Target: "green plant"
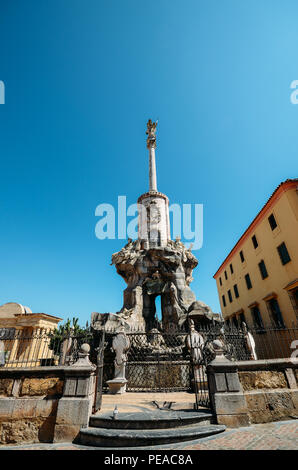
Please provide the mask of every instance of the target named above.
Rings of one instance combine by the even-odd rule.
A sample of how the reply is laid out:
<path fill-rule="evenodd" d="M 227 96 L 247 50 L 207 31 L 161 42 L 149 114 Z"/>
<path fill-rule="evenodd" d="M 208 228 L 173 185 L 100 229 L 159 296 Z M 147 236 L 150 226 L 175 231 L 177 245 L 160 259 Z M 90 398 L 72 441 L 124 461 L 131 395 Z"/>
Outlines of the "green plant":
<path fill-rule="evenodd" d="M 82 328 L 79 324 L 79 318 L 73 318 L 72 321 L 68 318 L 64 324 L 59 325 L 59 327 L 48 334 L 49 338 L 50 338 L 49 349 L 53 350 L 54 354 L 59 354 L 62 342 L 69 337 L 73 337 L 77 338 L 84 337 L 89 330 L 87 323 L 85 328 Z"/>

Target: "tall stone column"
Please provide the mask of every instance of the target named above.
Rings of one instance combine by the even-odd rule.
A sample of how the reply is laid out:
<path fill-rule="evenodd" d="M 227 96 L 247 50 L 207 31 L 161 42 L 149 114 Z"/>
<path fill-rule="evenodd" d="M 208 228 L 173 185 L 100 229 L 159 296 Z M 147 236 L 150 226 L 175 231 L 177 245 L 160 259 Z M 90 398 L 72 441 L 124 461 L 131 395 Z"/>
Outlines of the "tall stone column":
<path fill-rule="evenodd" d="M 155 153 L 155 149 L 152 145 L 150 148 L 149 146 L 149 191 L 157 191 L 157 181 L 156 170 Z"/>
<path fill-rule="evenodd" d="M 157 191 L 156 165 L 155 160 L 156 137 L 155 135 L 157 123 L 152 122 L 149 118 L 147 125 L 147 129 L 146 134 L 148 135 L 147 142 L 147 147 L 149 151 L 149 191 Z"/>

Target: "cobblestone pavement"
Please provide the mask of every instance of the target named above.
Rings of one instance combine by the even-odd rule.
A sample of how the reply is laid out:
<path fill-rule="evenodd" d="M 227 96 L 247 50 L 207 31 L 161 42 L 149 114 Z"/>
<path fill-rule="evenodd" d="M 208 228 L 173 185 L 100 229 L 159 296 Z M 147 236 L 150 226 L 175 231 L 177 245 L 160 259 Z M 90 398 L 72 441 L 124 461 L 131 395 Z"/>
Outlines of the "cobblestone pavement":
<path fill-rule="evenodd" d="M 298 420 L 287 421 L 254 425 L 249 427 L 228 430 L 220 435 L 203 439 L 194 444 L 184 447 L 185 450 L 298 450 Z"/>
<path fill-rule="evenodd" d="M 234 429 L 227 429 L 224 433 L 214 436 L 205 438 L 191 442 L 160 446 L 153 447 L 139 448 L 144 450 L 167 449 L 194 450 L 298 450 L 298 421 L 296 420 L 278 422 L 254 425 L 249 427 Z M 100 450 L 100 448 L 83 446 L 67 443 L 60 443 L 58 444 L 32 444 L 17 446 L 12 445 L 8 446 L 0 446 L 0 450 Z M 104 449 L 116 451 L 116 448 Z M 128 447 L 124 450 L 129 451 Z"/>

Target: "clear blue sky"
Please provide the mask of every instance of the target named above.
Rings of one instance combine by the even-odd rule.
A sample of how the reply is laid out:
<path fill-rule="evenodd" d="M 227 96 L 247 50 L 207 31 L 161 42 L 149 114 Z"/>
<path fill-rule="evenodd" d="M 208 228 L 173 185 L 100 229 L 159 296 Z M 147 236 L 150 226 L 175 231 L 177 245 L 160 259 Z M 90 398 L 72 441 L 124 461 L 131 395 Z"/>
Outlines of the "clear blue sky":
<path fill-rule="evenodd" d="M 78 316 L 84 324 L 92 311 L 115 312 L 121 308 L 124 282 L 110 263 L 111 254 L 123 246 L 124 240 L 99 241 L 95 236 L 95 207 L 102 202 L 116 204 L 118 195 L 126 195 L 130 205 L 148 188 L 147 155 L 145 130 L 147 118 L 159 119 L 157 157 L 158 189 L 168 195 L 171 203 L 204 203 L 204 247 L 195 253 L 199 260 L 192 285 L 197 297 L 219 312 L 217 292 L 213 275 L 227 254 L 278 184 L 288 178 L 297 177 L 298 133 L 298 107 L 290 103 L 290 83 L 298 77 L 298 0 L 186 0 L 164 0 L 153 2 L 142 0 L 0 0 L 0 78 L 6 85 L 6 104 L 0 106 L 0 155 L 1 161 L 0 210 L 0 302 L 17 301 L 29 306 L 36 312 L 45 312 L 63 317 Z"/>

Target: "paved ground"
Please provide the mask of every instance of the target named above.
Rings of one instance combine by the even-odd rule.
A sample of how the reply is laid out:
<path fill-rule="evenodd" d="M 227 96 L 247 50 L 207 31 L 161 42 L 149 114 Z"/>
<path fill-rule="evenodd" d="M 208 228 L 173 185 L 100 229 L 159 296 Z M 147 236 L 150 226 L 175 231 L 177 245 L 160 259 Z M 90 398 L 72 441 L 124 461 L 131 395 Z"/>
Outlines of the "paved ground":
<path fill-rule="evenodd" d="M 156 447 L 156 449 L 211 450 L 298 450 L 298 420 L 291 420 L 279 422 L 254 425 L 250 427 L 234 429 L 228 429 L 223 433 L 216 436 L 206 438 L 188 443 L 183 443 Z M 98 448 L 88 447 L 66 443 L 58 444 L 36 444 L 17 446 L 0 446 L 0 450 L 101 450 Z M 115 451 L 118 449 L 108 449 Z"/>

